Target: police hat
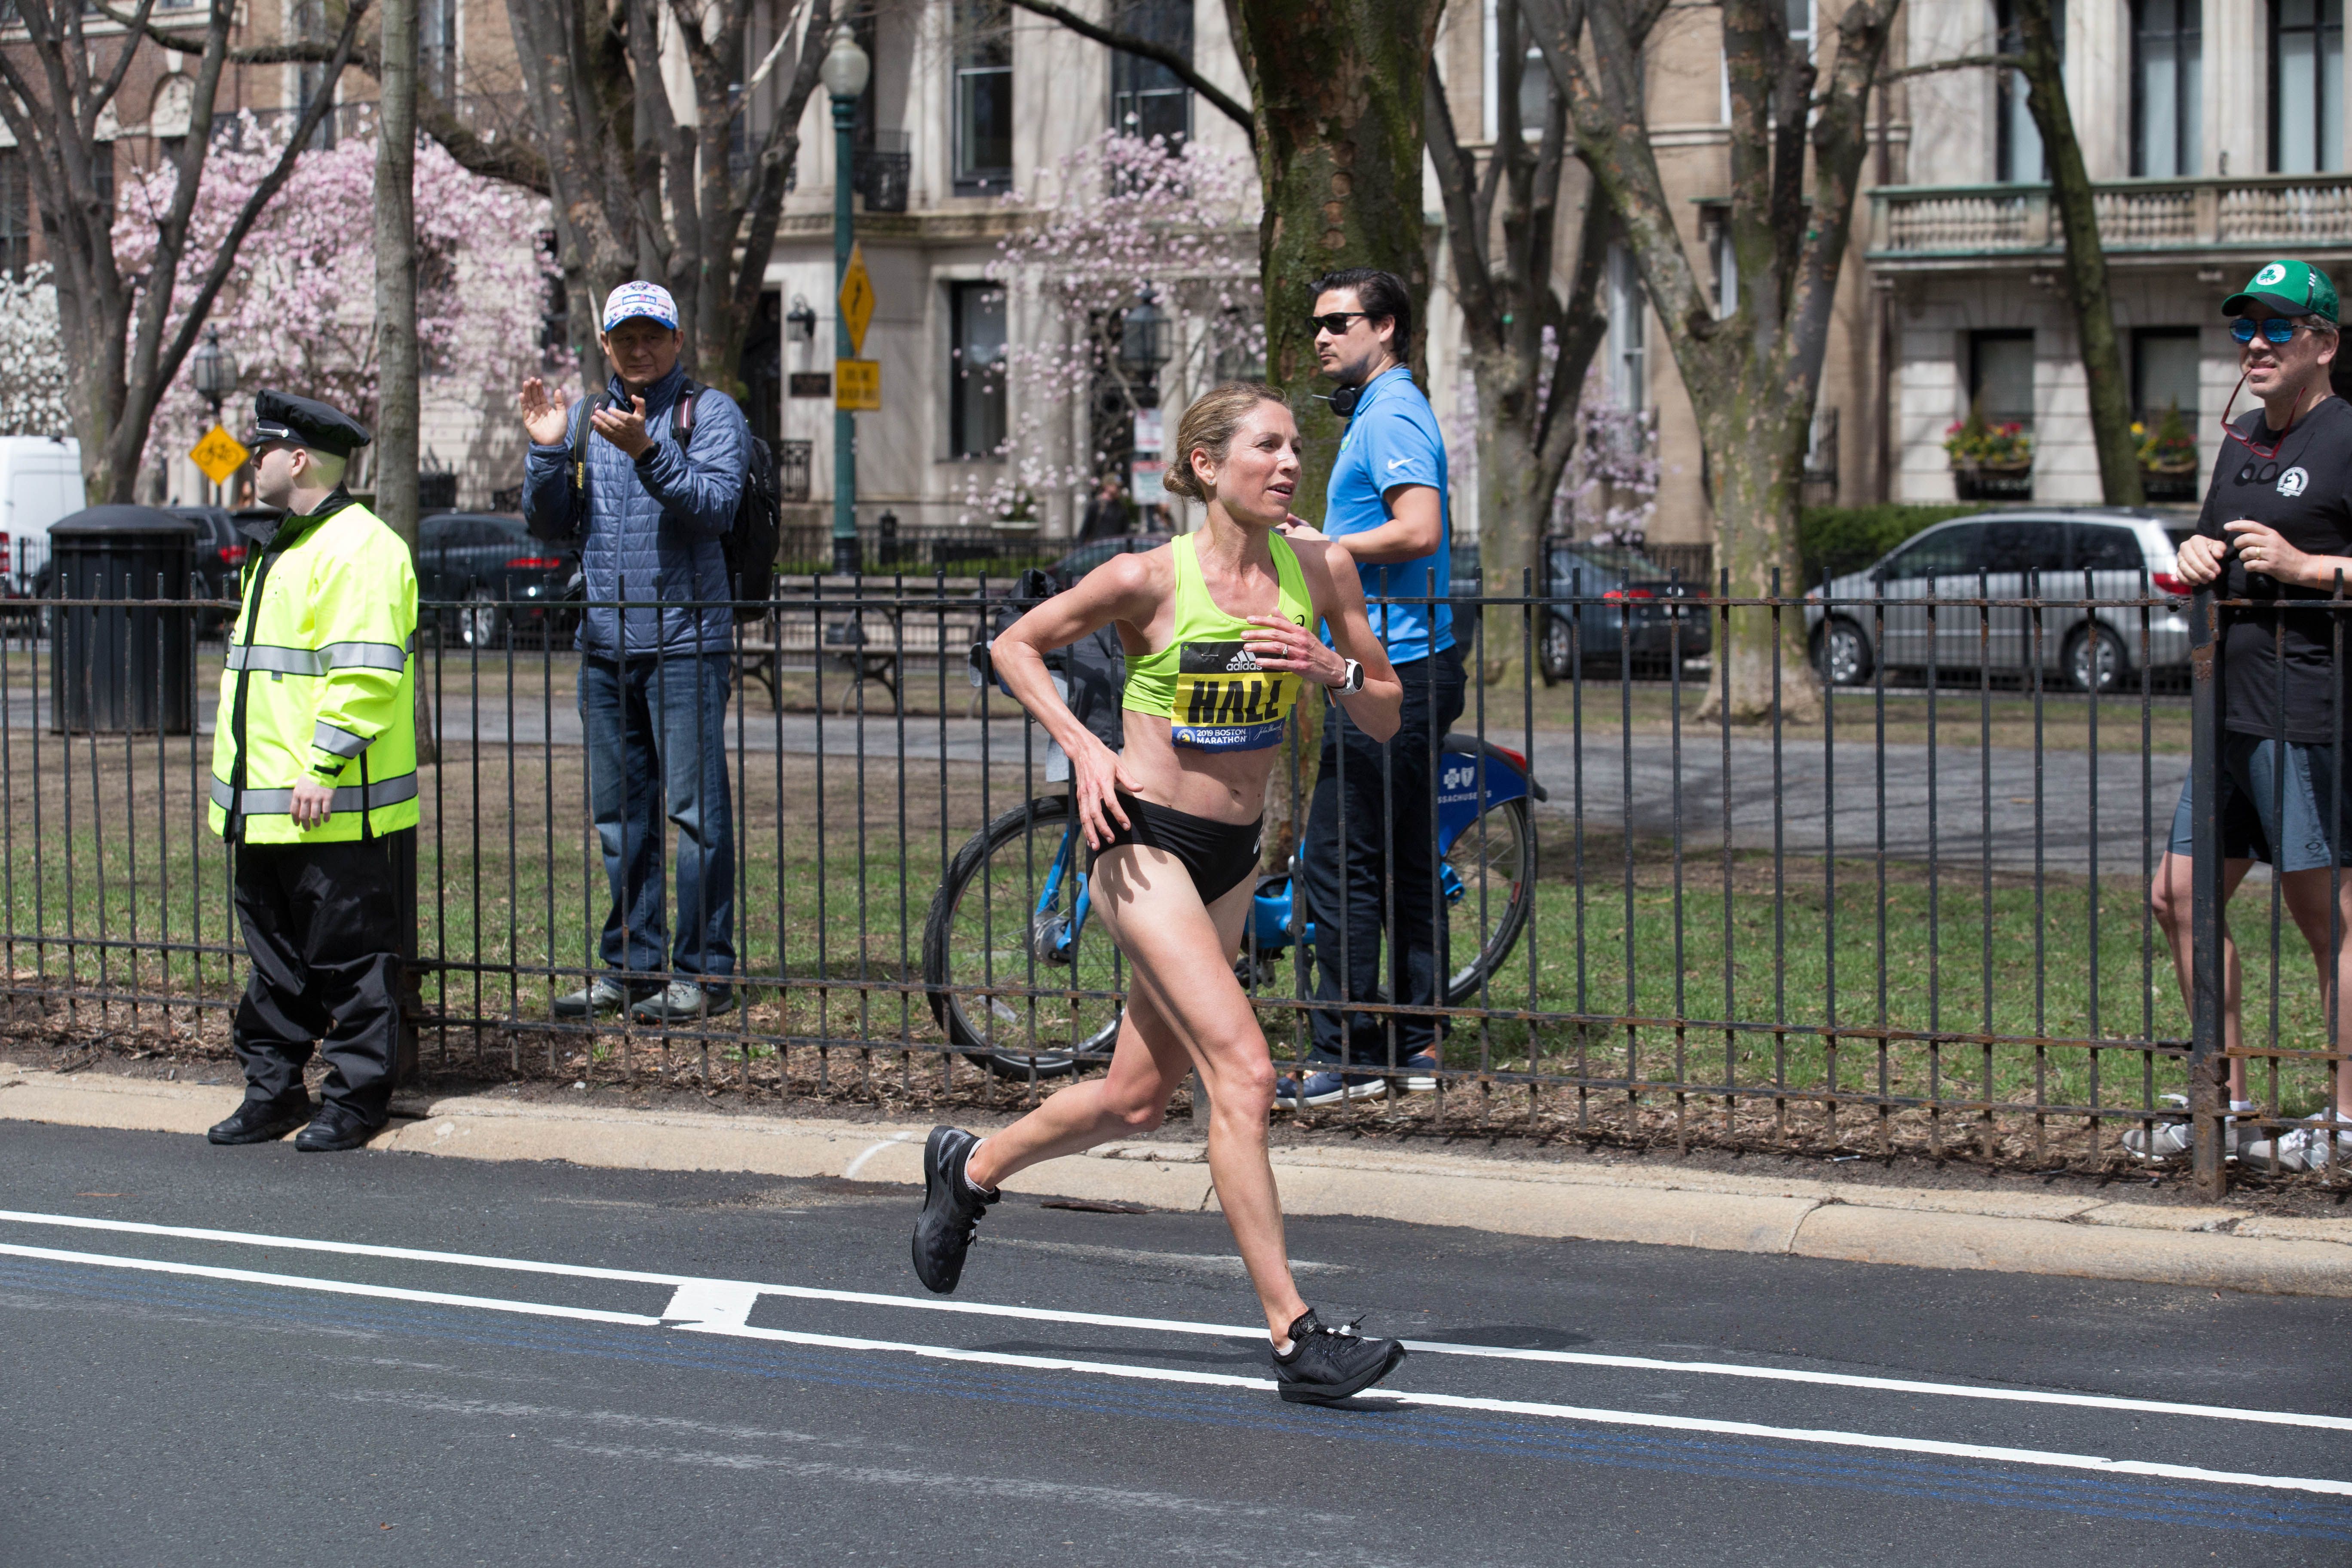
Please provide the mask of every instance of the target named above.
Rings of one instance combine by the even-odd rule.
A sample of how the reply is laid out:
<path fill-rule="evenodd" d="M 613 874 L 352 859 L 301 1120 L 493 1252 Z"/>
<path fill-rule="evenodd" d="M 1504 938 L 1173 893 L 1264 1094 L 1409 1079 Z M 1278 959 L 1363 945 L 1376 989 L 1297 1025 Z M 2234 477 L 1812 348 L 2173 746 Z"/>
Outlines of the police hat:
<path fill-rule="evenodd" d="M 268 441 L 290 441 L 321 452 L 344 457 L 373 440 L 368 429 L 325 402 L 266 389 L 256 395 L 254 421 L 242 440 L 248 448 L 257 448 Z"/>

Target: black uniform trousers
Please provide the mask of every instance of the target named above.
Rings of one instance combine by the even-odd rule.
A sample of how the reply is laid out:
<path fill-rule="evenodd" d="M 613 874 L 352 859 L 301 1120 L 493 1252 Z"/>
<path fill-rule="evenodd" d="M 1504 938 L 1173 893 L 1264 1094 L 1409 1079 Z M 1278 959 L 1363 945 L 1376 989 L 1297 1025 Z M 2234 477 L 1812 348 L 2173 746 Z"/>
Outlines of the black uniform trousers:
<path fill-rule="evenodd" d="M 1394 667 L 1403 687 L 1402 723 L 1385 746 L 1357 727 L 1336 703 L 1327 716 L 1318 777 L 1298 855 L 1298 875 L 1317 931 L 1313 953 L 1317 1007 L 1308 1015 L 1315 1059 L 1391 1066 L 1391 1026 L 1395 1065 L 1431 1048 L 1441 1032 L 1437 1019 L 1358 1012 L 1337 1005 L 1343 994 L 1350 1001 L 1372 1001 L 1391 988 L 1405 1005 L 1439 1005 L 1435 858 L 1432 830 L 1433 735 L 1441 740 L 1463 713 L 1466 675 L 1458 647 L 1431 657 Z"/>
<path fill-rule="evenodd" d="M 253 973 L 236 1015 L 232 1041 L 247 1080 L 248 1100 L 273 1100 L 299 1086 L 316 1041 L 330 1068 L 322 1097 L 375 1127 L 385 1122 L 395 1074 L 401 963 L 400 900 L 390 835 L 364 842 L 236 846 L 235 899 Z"/>

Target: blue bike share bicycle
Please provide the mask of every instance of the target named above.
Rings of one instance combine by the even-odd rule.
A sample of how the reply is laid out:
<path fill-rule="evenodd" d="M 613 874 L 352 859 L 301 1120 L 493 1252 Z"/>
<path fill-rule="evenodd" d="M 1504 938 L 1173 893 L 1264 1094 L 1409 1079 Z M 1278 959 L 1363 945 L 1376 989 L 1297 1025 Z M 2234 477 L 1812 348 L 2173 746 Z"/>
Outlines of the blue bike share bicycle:
<path fill-rule="evenodd" d="M 1063 1077 L 1108 1059 L 1115 1043 L 1126 983 L 1121 956 L 1107 936 L 1089 929 L 1088 872 L 1085 839 L 1068 795 L 1047 795 L 1004 812 L 960 849 L 930 908 L 924 931 L 923 970 L 935 1016 L 955 1047 L 1000 1076 L 1026 1080 Z M 1548 798 L 1520 753 L 1458 731 L 1444 736 L 1438 763 L 1439 881 L 1451 953 L 1469 945 L 1472 956 L 1448 977 L 1447 1005 L 1469 1003 L 1517 942 L 1530 912 L 1538 862 L 1537 833 L 1528 801 Z M 1317 939 L 1316 926 L 1296 906 L 1292 877 L 1286 873 L 1260 877 L 1237 975 L 1247 991 L 1287 989 L 1294 944 L 1307 957 Z"/>

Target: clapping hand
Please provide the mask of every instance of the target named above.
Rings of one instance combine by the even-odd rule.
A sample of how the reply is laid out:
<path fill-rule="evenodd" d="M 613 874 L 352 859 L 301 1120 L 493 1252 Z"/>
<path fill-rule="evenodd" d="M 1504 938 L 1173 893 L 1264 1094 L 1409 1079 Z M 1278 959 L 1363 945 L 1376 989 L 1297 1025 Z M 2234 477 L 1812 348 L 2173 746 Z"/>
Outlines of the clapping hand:
<path fill-rule="evenodd" d="M 551 395 L 542 378 L 532 376 L 523 381 L 519 398 L 519 411 L 532 442 L 541 446 L 564 445 L 568 436 L 568 416 L 565 402 Z"/>
<path fill-rule="evenodd" d="M 634 460 L 642 456 L 653 444 L 646 427 L 644 398 L 633 395 L 627 411 L 599 406 L 590 415 L 591 422 L 597 434 L 621 449 Z"/>

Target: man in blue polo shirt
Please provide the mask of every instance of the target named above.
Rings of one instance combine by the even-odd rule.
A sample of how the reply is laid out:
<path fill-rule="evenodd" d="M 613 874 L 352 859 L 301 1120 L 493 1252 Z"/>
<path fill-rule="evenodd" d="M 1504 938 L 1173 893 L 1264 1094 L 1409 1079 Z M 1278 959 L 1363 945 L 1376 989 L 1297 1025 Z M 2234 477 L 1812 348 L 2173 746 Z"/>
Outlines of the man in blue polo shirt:
<path fill-rule="evenodd" d="M 1381 1068 L 1408 1091 L 1436 1089 L 1437 1019 L 1356 1012 L 1339 1004 L 1372 1000 L 1384 989 L 1402 1004 L 1426 1006 L 1442 1003 L 1432 809 L 1435 745 L 1464 710 L 1465 675 L 1446 598 L 1450 592 L 1446 451 L 1434 415 L 1404 361 L 1412 333 L 1412 302 L 1404 281 L 1388 271 L 1356 268 L 1330 274 L 1316 283 L 1315 341 L 1321 370 L 1338 384 L 1332 409 L 1349 422 L 1328 482 L 1324 534 L 1343 541 L 1358 563 L 1374 626 L 1404 686 L 1402 723 L 1389 743 L 1375 742 L 1335 707 L 1327 715 L 1318 774 L 1299 854 L 1299 877 L 1317 931 L 1315 1000 L 1329 1005 L 1309 1013 L 1314 1056 L 1320 1060 Z M 1390 1080 L 1375 1074 L 1322 1070 L 1277 1089 L 1282 1103 L 1320 1105 L 1381 1093 Z"/>

